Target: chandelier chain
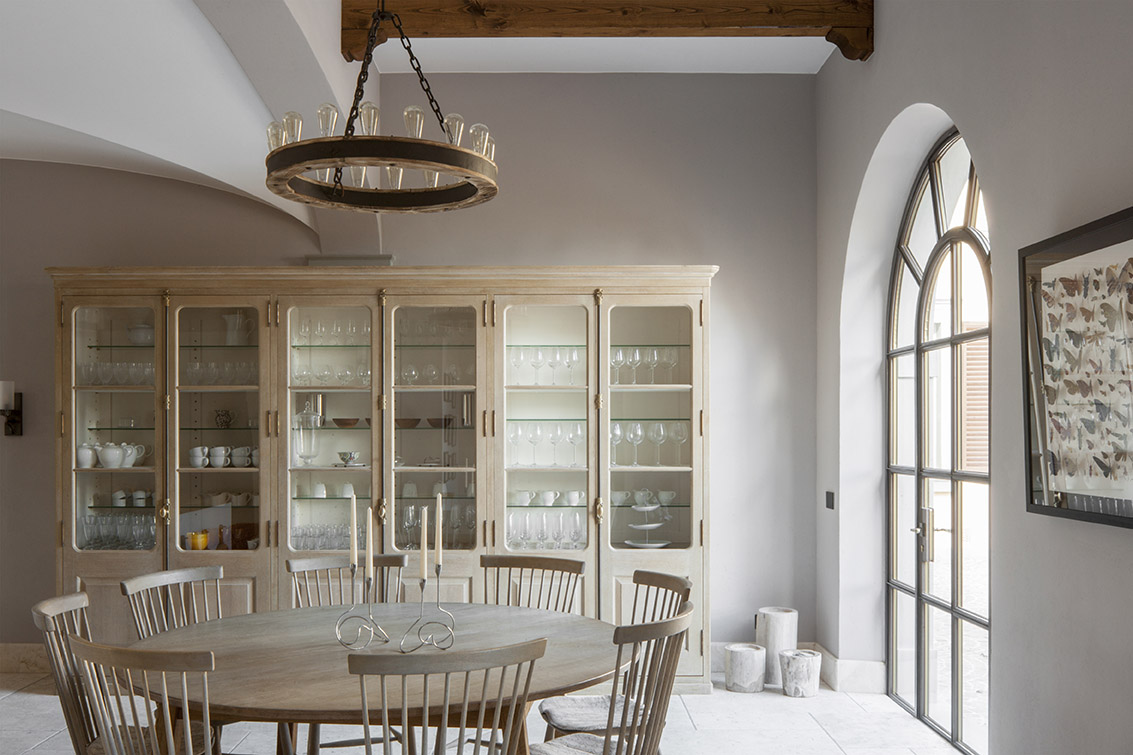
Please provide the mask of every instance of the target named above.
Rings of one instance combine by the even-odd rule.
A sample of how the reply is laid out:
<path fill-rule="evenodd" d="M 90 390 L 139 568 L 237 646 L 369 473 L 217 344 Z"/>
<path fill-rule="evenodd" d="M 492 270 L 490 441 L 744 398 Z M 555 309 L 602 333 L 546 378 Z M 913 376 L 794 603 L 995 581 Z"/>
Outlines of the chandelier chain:
<path fill-rule="evenodd" d="M 357 81 L 353 100 L 344 131 L 344 138 L 351 138 L 354 134 L 354 128 L 359 112 L 359 108 L 364 92 L 364 87 L 367 80 L 369 68 L 372 62 L 373 51 L 376 46 L 378 32 L 382 18 L 385 14 L 383 9 L 374 13 L 368 36 L 366 49 Z M 342 166 L 335 167 L 334 182 L 332 193 L 335 197 L 343 197 L 342 176 Z"/>
<path fill-rule="evenodd" d="M 422 89 L 446 139 L 452 141 L 444 122 L 444 116 L 431 90 L 430 85 L 414 52 L 410 41 L 403 29 L 400 17 L 395 13 L 389 14 L 389 16 L 399 35 L 402 45 L 408 54 L 411 66 L 417 75 Z"/>

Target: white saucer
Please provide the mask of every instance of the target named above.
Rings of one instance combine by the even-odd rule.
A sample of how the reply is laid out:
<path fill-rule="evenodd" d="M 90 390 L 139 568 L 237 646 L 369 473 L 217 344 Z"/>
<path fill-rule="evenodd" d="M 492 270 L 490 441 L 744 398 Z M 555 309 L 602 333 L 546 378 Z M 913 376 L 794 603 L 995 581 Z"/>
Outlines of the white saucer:
<path fill-rule="evenodd" d="M 626 540 L 625 544 L 635 548 L 645 548 L 652 549 L 663 548 L 671 543 L 671 541 L 650 541 Z"/>

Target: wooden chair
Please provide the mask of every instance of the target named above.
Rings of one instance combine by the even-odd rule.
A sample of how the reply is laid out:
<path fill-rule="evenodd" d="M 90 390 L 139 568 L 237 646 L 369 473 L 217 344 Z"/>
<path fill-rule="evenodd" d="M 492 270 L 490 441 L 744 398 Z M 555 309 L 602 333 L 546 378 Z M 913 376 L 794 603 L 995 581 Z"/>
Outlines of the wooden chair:
<path fill-rule="evenodd" d="M 139 639 L 144 639 L 155 634 L 221 617 L 220 582 L 223 576 L 223 567 L 218 565 L 157 572 L 127 579 L 121 582 L 122 593 L 129 601 Z"/>
<path fill-rule="evenodd" d="M 545 638 L 504 647 L 473 651 L 450 651 L 433 655 L 369 654 L 351 654 L 348 658 L 348 672 L 359 676 L 365 749 L 368 755 L 373 752 L 370 724 L 371 694 L 376 692 L 380 701 L 383 754 L 392 755 L 392 725 L 403 725 L 409 734 L 407 753 L 430 753 L 429 728 L 436 730 L 432 748 L 445 753 L 450 730 L 458 735 L 455 739 L 456 755 L 485 752 L 501 755 L 515 755 L 526 736 L 524 721 L 530 682 L 536 660 L 544 655 L 547 642 Z M 423 716 L 416 722 L 410 715 L 406 697 L 421 694 Z M 367 677 L 377 676 L 377 685 L 367 685 Z M 414 745 L 419 730 L 420 748 Z M 492 742 L 486 750 L 482 741 Z"/>
<path fill-rule="evenodd" d="M 479 563 L 484 570 L 485 604 L 525 607 L 569 613 L 573 612 L 577 588 L 584 570 L 584 562 L 562 558 L 535 556 L 503 555 L 482 555 Z"/>
<path fill-rule="evenodd" d="M 354 601 L 351 594 L 349 561 L 347 556 L 329 556 L 323 557 L 288 559 L 285 566 L 292 579 L 292 591 L 295 607 L 305 607 L 347 605 Z M 407 554 L 374 555 L 375 577 L 371 591 L 370 602 L 403 602 L 404 590 L 401 580 L 402 569 L 407 565 Z M 355 593 L 360 599 L 363 581 L 361 564 L 355 577 Z"/>
<path fill-rule="evenodd" d="M 347 605 L 353 602 L 348 556 L 328 556 L 322 557 L 288 559 L 285 565 L 292 578 L 292 591 L 295 606 L 300 608 L 324 606 Z M 401 579 L 402 570 L 407 564 L 407 554 L 374 555 L 375 576 L 370 598 L 371 602 L 403 602 L 404 588 Z M 339 740 L 325 743 L 321 741 L 321 724 L 312 723 L 308 725 L 307 755 L 317 755 L 321 748 L 357 747 L 363 743 L 360 739 Z M 360 599 L 364 583 L 361 573 L 356 573 L 353 591 Z"/>
<path fill-rule="evenodd" d="M 618 646 L 617 666 L 629 662 L 627 673 L 614 676 L 613 693 L 609 696 L 603 734 L 575 733 L 531 746 L 529 755 L 578 755 L 582 753 L 609 755 L 628 753 L 636 755 L 657 755 L 666 717 L 679 659 L 691 621 L 693 605 L 686 602 L 675 617 L 649 623 L 619 626 L 614 633 L 614 644 Z M 620 692 L 618 681 L 624 680 Z"/>
<path fill-rule="evenodd" d="M 692 586 L 691 580 L 681 577 L 652 571 L 638 570 L 633 573 L 634 597 L 629 624 L 641 624 L 659 621 L 675 617 L 684 603 L 688 601 Z M 545 741 L 567 734 L 583 732 L 605 732 L 610 696 L 602 695 L 572 695 L 550 698 L 540 703 L 539 710 L 547 725 Z"/>
<path fill-rule="evenodd" d="M 82 668 L 86 701 L 95 719 L 98 736 L 87 752 L 111 755 L 202 755 L 219 752 L 219 736 L 212 727 L 209 715 L 207 675 L 215 666 L 212 652 L 168 652 L 137 650 L 94 643 L 72 634 L 69 641 L 73 654 Z M 202 709 L 197 720 L 191 720 L 192 710 L 180 710 L 180 716 L 161 715 L 160 711 L 174 711 L 188 698 L 190 689 L 201 696 Z M 156 709 L 147 698 L 135 695 L 134 685 L 145 685 L 158 705 Z"/>
<path fill-rule="evenodd" d="M 67 640 L 69 634 L 90 640 L 90 632 L 86 612 L 90 600 L 84 591 L 41 601 L 31 608 L 35 625 L 43 632 L 43 638 L 60 702 L 75 752 L 85 755 L 90 744 L 97 736 L 95 721 L 87 705 L 82 682 L 82 669 L 72 653 Z"/>

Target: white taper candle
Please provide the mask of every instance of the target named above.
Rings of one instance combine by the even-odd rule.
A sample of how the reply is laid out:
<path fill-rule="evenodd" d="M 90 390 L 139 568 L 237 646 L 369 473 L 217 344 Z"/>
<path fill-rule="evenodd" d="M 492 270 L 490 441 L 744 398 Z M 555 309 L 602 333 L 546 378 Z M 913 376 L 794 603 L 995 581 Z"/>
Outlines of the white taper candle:
<path fill-rule="evenodd" d="M 428 524 L 428 510 L 426 506 L 423 506 L 421 512 L 420 539 L 420 580 L 427 580 L 428 542 L 427 544 Z"/>
<path fill-rule="evenodd" d="M 442 495 L 438 492 L 436 500 L 436 530 L 435 534 L 436 556 L 436 565 L 441 566 L 443 562 L 442 531 L 443 522 Z"/>
<path fill-rule="evenodd" d="M 357 545 L 358 539 L 357 514 L 356 507 L 356 496 L 352 493 L 350 499 L 350 509 L 349 546 L 350 558 L 349 563 L 356 568 L 358 564 L 358 549 Z"/>

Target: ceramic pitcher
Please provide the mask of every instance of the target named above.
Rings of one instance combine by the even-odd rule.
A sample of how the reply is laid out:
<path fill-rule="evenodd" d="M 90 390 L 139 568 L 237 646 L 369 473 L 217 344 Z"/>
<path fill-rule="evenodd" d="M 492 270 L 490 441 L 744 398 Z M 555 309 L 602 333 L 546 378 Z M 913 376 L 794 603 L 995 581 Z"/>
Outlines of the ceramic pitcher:
<path fill-rule="evenodd" d="M 247 345 L 248 341 L 248 337 L 255 328 L 255 322 L 245 318 L 244 313 L 237 313 L 222 316 L 226 324 L 226 345 L 233 346 Z"/>

